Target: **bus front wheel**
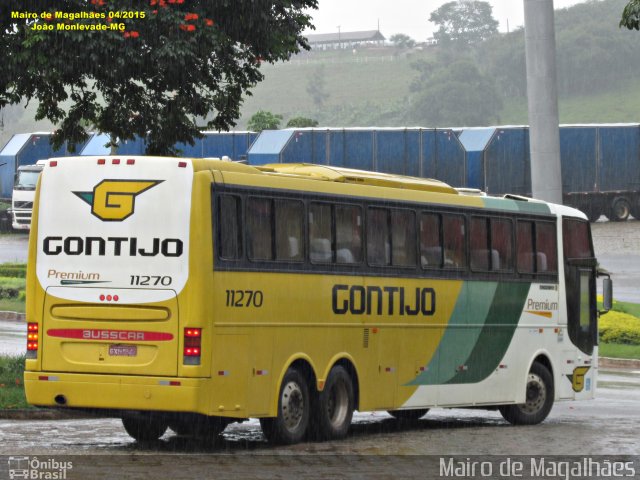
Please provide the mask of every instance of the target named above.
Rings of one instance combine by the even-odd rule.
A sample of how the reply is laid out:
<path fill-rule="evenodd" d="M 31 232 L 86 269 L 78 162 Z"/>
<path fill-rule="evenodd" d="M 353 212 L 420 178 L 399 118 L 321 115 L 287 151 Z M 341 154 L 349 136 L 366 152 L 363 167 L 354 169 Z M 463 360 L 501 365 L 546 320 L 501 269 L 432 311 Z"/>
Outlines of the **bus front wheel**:
<path fill-rule="evenodd" d="M 314 412 L 314 417 L 313 426 L 317 434 L 321 440 L 341 439 L 347 436 L 350 427 L 354 409 L 354 389 L 352 379 L 350 375 L 344 367 L 339 365 L 333 367 L 329 374 L 323 389 L 319 394 L 317 400 L 317 408 Z"/>
<path fill-rule="evenodd" d="M 532 366 L 528 374 L 526 388 L 526 394 L 525 403 L 516 405 L 504 405 L 499 407 L 500 412 L 505 419 L 510 423 L 516 425 L 531 425 L 540 423 L 547 417 L 553 405 L 554 397 L 554 387 L 552 375 L 546 367 L 540 363 L 535 362 Z"/>
<path fill-rule="evenodd" d="M 309 423 L 310 411 L 310 400 L 308 383 L 304 375 L 298 370 L 294 368 L 289 368 L 283 378 L 279 394 L 277 417 L 273 418 L 261 418 L 260 422 L 264 435 L 270 442 L 282 444 L 293 444 L 301 441 L 306 434 Z"/>
<path fill-rule="evenodd" d="M 122 420 L 123 425 L 126 431 L 131 437 L 140 442 L 150 442 L 158 440 L 166 431 L 168 427 L 167 423 L 157 418 L 146 415 L 140 416 L 131 416 L 123 417 Z"/>

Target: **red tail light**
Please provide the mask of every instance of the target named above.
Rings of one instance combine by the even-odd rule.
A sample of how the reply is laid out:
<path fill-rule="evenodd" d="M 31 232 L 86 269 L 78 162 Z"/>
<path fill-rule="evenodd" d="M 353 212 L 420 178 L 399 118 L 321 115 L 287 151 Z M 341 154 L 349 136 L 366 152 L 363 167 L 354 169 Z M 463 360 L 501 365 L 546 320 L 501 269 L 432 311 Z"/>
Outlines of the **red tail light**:
<path fill-rule="evenodd" d="M 184 328 L 184 341 L 183 364 L 188 365 L 200 365 L 201 361 L 201 348 L 202 328 Z"/>
<path fill-rule="evenodd" d="M 28 323 L 27 328 L 27 347 L 26 358 L 30 358 L 32 359 L 37 358 L 37 354 L 39 343 L 39 328 L 37 323 Z"/>

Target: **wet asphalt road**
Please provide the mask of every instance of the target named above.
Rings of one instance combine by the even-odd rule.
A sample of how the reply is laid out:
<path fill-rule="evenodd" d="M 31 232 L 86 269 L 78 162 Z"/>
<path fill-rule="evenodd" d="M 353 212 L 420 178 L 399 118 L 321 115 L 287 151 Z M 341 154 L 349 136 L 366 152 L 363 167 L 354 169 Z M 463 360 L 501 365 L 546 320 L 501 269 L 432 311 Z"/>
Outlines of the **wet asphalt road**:
<path fill-rule="evenodd" d="M 216 442 L 208 443 L 176 435 L 169 430 L 157 443 L 141 444 L 129 438 L 117 419 L 83 419 L 50 421 L 0 420 L 0 455 L 27 456 L 42 458 L 73 459 L 77 472 L 89 472 L 93 478 L 397 478 L 398 468 L 404 468 L 403 476 L 410 478 L 438 478 L 424 471 L 435 468 L 439 457 L 451 455 L 464 457 L 497 455 L 575 456 L 603 455 L 607 458 L 622 455 L 637 455 L 640 451 L 640 440 L 637 429 L 640 422 L 640 371 L 601 371 L 597 400 L 557 403 L 545 423 L 528 427 L 509 426 L 498 413 L 479 410 L 435 409 L 415 423 L 401 424 L 385 413 L 356 413 L 349 438 L 342 441 L 300 444 L 292 446 L 274 446 L 266 443 L 256 420 L 230 425 Z"/>

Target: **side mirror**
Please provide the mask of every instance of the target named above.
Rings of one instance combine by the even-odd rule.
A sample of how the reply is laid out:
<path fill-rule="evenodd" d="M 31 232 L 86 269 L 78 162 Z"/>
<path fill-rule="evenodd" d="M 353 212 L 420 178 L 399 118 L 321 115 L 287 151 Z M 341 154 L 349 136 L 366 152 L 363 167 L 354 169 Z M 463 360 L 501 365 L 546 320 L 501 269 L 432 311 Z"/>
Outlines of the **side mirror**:
<path fill-rule="evenodd" d="M 604 313 L 609 311 L 612 309 L 613 295 L 613 283 L 610 277 L 608 277 L 603 279 L 603 303 Z"/>

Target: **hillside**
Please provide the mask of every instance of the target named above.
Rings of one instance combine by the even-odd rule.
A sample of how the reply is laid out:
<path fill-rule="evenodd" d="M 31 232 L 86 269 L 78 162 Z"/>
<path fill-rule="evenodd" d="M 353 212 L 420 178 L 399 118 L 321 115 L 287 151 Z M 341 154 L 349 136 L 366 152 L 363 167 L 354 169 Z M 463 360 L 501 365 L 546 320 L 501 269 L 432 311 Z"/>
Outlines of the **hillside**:
<path fill-rule="evenodd" d="M 434 103 L 425 103 L 420 89 L 431 88 L 438 82 L 440 91 L 449 94 L 441 109 L 458 98 L 463 102 L 478 89 L 473 78 L 449 78 L 448 66 L 460 60 L 473 64 L 482 78 L 499 96 L 497 110 L 475 122 L 474 125 L 527 124 L 526 77 L 524 65 L 524 35 L 521 29 L 506 35 L 501 35 L 473 48 L 445 51 L 436 47 L 408 50 L 400 50 L 393 47 L 304 52 L 285 63 L 263 65 L 265 80 L 255 87 L 252 95 L 245 100 L 237 129 L 244 129 L 251 115 L 261 109 L 284 115 L 284 123 L 293 116 L 306 116 L 318 120 L 321 126 L 410 126 L 419 125 L 427 127 L 473 126 L 460 117 L 432 124 L 421 114 L 435 107 Z M 560 123 L 638 122 L 640 106 L 640 32 L 619 29 L 618 23 L 625 0 L 592 0 L 573 7 L 556 11 L 556 28 Z M 26 107 L 13 107 L 3 110 L 4 130 L 0 131 L 0 144 L 4 145 L 13 133 L 52 129 L 48 122 L 34 122 L 35 104 Z M 444 74 L 427 77 L 415 68 L 416 63 Z M 310 85 L 322 94 L 314 100 L 308 91 Z M 457 106 L 458 111 L 475 108 L 463 103 Z"/>

